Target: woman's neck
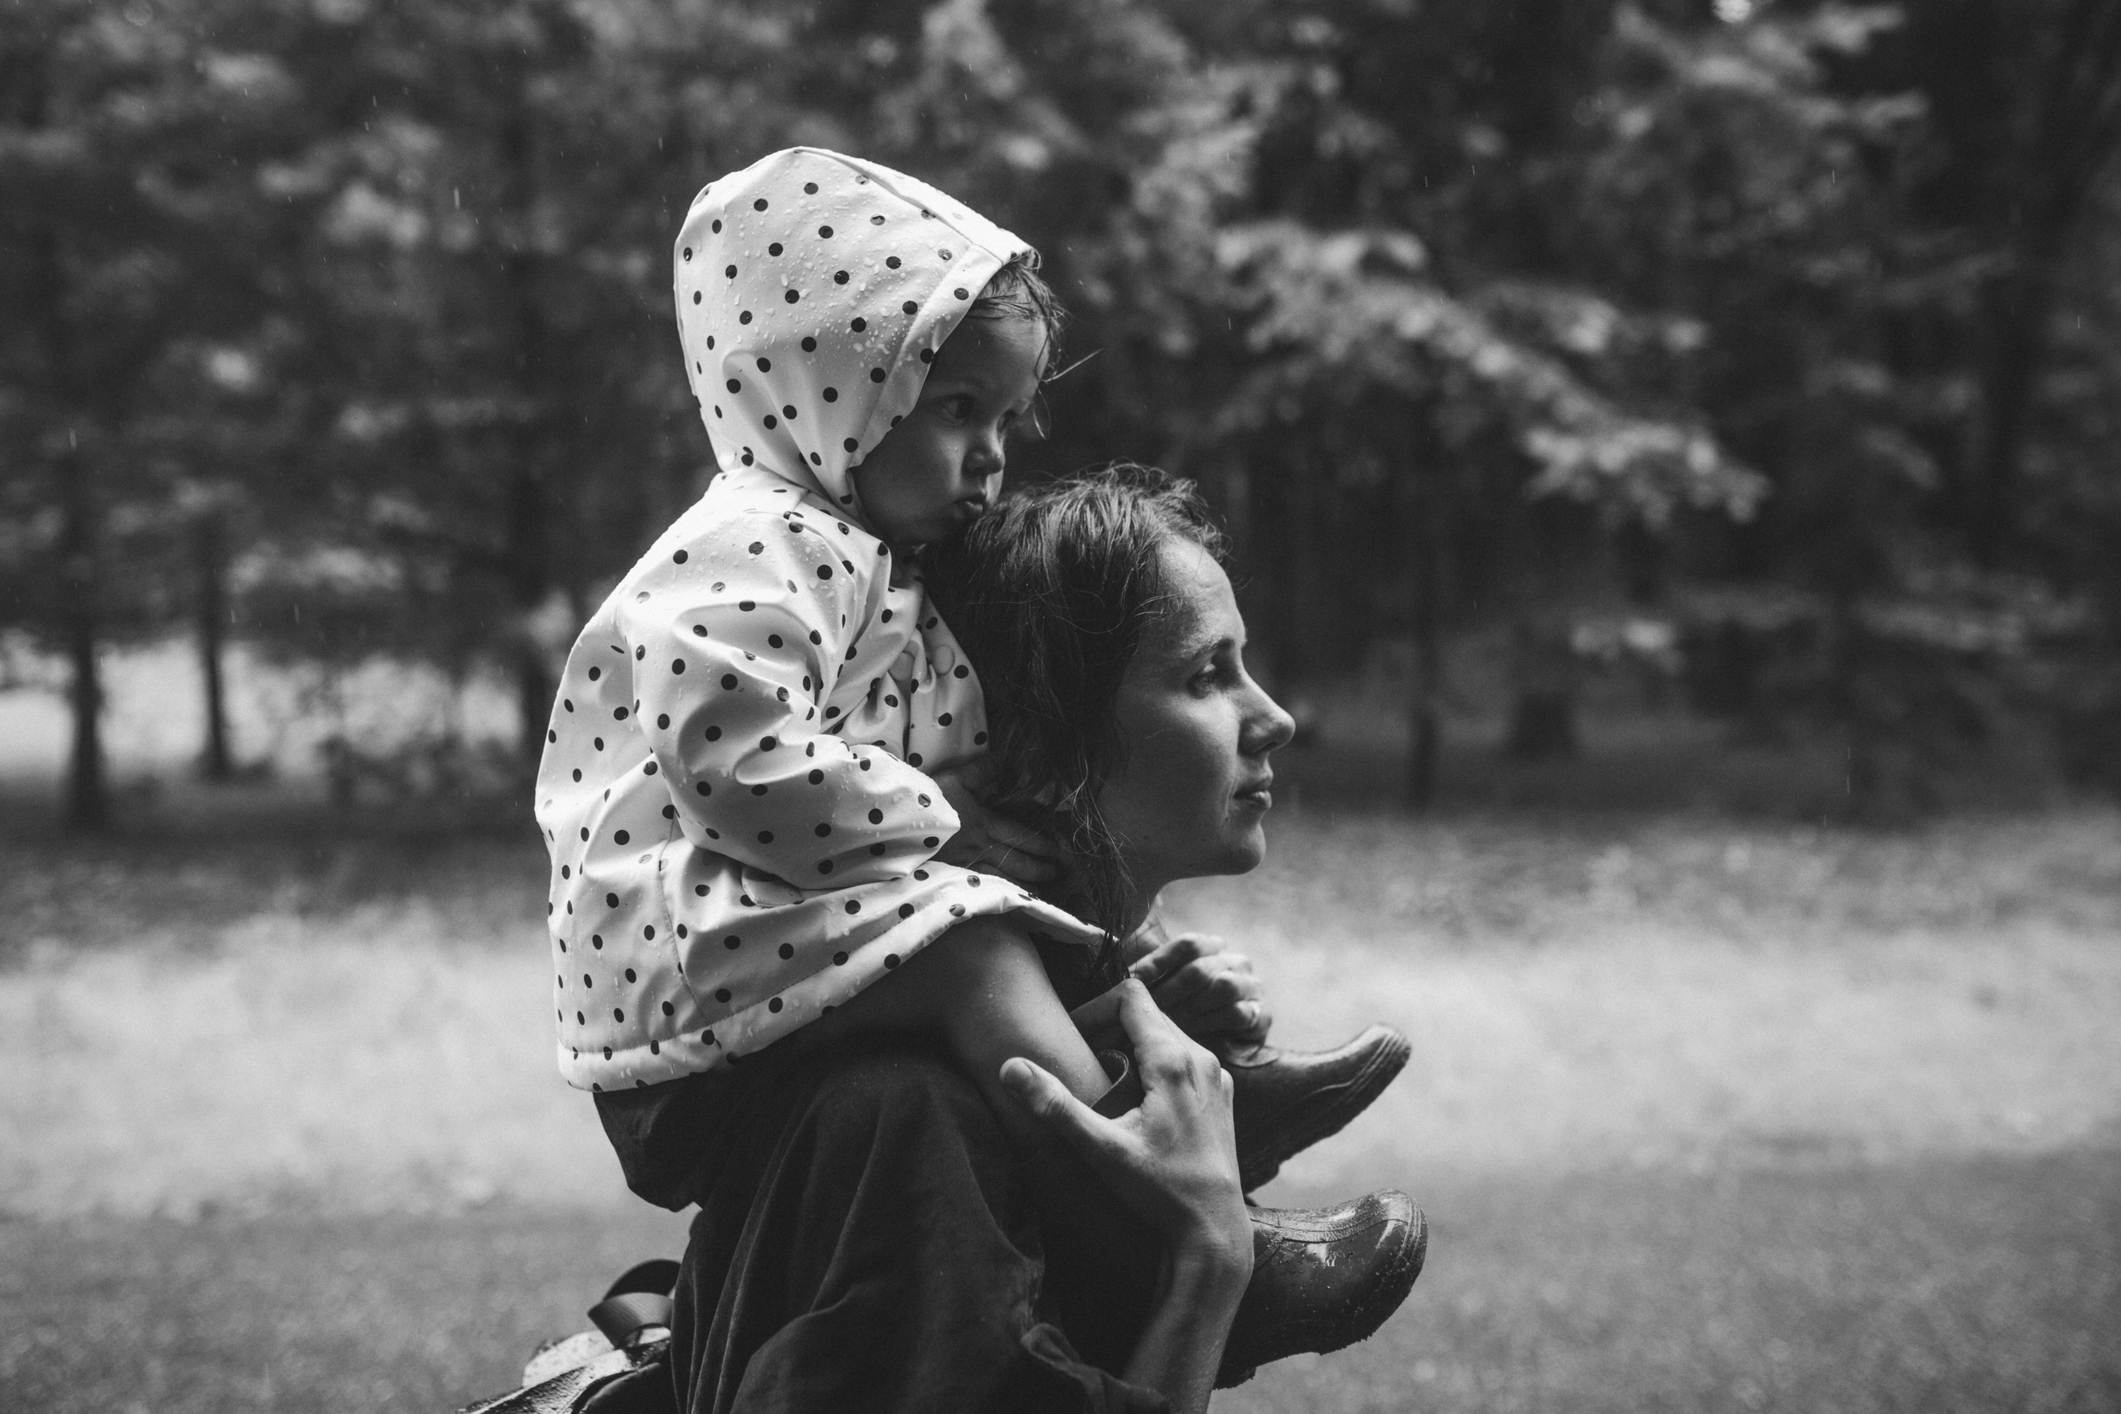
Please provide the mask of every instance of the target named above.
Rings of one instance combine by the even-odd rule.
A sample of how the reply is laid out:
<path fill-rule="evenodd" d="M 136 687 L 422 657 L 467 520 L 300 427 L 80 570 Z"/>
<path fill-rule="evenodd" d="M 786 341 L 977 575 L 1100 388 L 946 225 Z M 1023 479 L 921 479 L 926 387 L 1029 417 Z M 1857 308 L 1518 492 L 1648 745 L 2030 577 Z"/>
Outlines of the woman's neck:
<path fill-rule="evenodd" d="M 1129 877 L 1128 884 L 1113 918 L 1117 937 L 1124 939 L 1134 934 L 1153 913 L 1164 882 L 1139 880 Z M 1046 894 L 1050 901 L 1084 919 L 1091 919 L 1100 911 L 1097 898 L 1089 891 L 1081 887 L 1082 877 L 1079 873 L 1062 881 L 1061 887 L 1047 889 Z"/>
<path fill-rule="evenodd" d="M 1131 879 L 1123 907 L 1119 914 L 1119 937 L 1123 939 L 1132 936 L 1153 916 L 1162 889 L 1168 881 L 1135 880 Z"/>

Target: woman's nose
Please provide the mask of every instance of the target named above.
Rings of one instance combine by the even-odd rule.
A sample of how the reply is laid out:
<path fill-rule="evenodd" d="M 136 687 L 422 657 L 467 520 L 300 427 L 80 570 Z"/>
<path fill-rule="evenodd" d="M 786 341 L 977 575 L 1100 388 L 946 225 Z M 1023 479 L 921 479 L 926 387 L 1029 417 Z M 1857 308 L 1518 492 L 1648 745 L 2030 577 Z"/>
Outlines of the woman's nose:
<path fill-rule="evenodd" d="M 1249 731 L 1248 754 L 1263 755 L 1287 745 L 1294 735 L 1295 725 L 1293 717 L 1255 683 L 1252 688 L 1257 699 L 1247 724 Z"/>

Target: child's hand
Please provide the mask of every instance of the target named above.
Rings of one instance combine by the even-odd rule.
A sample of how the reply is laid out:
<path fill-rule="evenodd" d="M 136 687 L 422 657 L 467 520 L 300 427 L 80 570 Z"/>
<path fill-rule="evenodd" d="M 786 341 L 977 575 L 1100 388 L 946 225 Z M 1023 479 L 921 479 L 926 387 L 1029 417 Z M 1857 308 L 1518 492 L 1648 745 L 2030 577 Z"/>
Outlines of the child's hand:
<path fill-rule="evenodd" d="M 944 863 L 995 873 L 1033 889 L 1056 881 L 1067 869 L 1067 853 L 1047 834 L 987 808 L 980 797 L 988 776 L 983 761 L 936 774 L 934 778 L 960 819 L 960 828 L 934 856 Z"/>
<path fill-rule="evenodd" d="M 1189 932 L 1161 941 L 1129 965 L 1129 975 L 1145 984 L 1163 1012 L 1195 1038 L 1226 1037 L 1240 1043 L 1264 1042 L 1273 1018 L 1248 956 L 1229 949 L 1220 937 Z"/>

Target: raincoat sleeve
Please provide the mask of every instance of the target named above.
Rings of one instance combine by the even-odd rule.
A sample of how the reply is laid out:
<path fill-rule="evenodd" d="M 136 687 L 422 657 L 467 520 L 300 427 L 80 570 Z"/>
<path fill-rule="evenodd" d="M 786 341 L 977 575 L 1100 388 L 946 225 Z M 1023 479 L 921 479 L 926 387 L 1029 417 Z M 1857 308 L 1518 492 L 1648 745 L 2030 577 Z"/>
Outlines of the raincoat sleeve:
<path fill-rule="evenodd" d="M 836 710 L 828 706 L 841 667 L 857 655 L 862 632 L 884 608 L 889 552 L 877 544 L 875 563 L 858 564 L 801 515 L 751 511 L 719 519 L 710 532 L 658 547 L 660 565 L 638 579 L 620 617 L 639 721 L 686 840 L 803 888 L 834 888 L 901 877 L 931 857 L 958 828 L 959 820 L 931 779 L 882 748 L 852 744 L 828 732 Z M 884 678 L 871 691 L 896 690 Z"/>

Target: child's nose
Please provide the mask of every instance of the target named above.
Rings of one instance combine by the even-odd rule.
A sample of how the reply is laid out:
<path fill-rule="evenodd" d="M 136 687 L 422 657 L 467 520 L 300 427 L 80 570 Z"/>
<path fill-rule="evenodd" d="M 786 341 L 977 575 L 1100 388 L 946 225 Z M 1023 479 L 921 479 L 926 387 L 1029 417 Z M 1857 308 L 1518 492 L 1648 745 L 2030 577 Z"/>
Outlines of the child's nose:
<path fill-rule="evenodd" d="M 976 439 L 968 451 L 966 459 L 966 470 L 972 477 L 981 479 L 1002 473 L 1005 463 L 1005 447 L 1000 437 L 984 435 Z"/>

